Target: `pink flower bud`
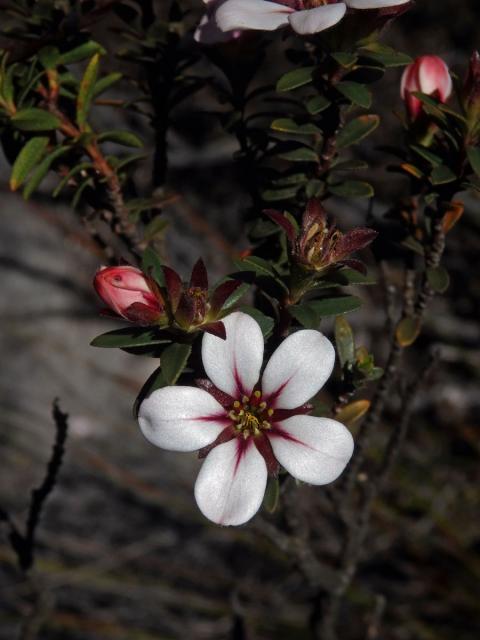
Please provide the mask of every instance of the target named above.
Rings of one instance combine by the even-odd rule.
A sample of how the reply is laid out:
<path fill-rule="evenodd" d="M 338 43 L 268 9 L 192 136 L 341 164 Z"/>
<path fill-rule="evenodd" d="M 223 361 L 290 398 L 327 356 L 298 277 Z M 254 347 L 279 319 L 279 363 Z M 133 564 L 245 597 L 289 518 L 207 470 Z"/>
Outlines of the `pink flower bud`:
<path fill-rule="evenodd" d="M 158 293 L 154 292 L 153 285 L 145 275 L 138 269 L 131 266 L 120 266 L 116 267 L 103 267 L 97 271 L 94 281 L 94 287 L 98 295 L 115 313 L 131 322 L 147 326 L 159 321 L 164 312 L 163 302 Z"/>
<path fill-rule="evenodd" d="M 413 92 L 419 92 L 436 97 L 443 103 L 446 103 L 452 91 L 452 81 L 448 67 L 442 59 L 436 56 L 430 55 L 426 55 L 417 58 L 413 63 L 406 67 L 401 80 L 401 97 L 405 102 L 407 110 L 411 120 L 416 120 L 422 112 L 422 102 L 412 95 Z"/>

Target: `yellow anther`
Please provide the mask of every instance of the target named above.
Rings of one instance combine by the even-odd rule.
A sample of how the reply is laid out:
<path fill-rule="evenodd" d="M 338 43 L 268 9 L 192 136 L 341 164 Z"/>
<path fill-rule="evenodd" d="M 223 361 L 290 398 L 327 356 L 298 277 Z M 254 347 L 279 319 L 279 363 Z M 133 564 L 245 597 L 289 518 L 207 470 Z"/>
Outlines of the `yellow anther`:
<path fill-rule="evenodd" d="M 256 390 L 254 393 L 255 398 L 260 398 L 262 394 L 261 393 L 259 390 Z"/>
<path fill-rule="evenodd" d="M 233 404 L 233 407 L 238 409 L 239 407 L 240 409 L 241 404 L 237 399 Z"/>
<path fill-rule="evenodd" d="M 263 421 L 262 424 L 262 428 L 267 429 L 271 429 L 271 424 L 267 421 Z"/>
<path fill-rule="evenodd" d="M 263 411 L 267 406 L 266 402 L 264 401 L 259 404 L 259 409 Z"/>
<path fill-rule="evenodd" d="M 244 430 L 243 433 L 243 438 L 246 440 L 249 436 L 250 434 L 248 430 Z"/>
<path fill-rule="evenodd" d="M 251 399 L 247 396 L 246 395 L 242 396 L 242 402 L 243 404 L 247 404 L 250 400 Z"/>
<path fill-rule="evenodd" d="M 274 410 L 272 409 L 268 409 L 267 414 L 270 417 L 274 414 Z"/>

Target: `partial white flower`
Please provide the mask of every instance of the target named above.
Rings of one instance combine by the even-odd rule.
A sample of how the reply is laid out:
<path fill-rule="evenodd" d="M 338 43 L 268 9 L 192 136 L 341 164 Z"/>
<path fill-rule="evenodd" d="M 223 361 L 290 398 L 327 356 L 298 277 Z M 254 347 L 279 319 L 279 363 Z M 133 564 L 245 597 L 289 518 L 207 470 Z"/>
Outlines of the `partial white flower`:
<path fill-rule="evenodd" d="M 241 36 L 241 31 L 237 30 L 227 31 L 222 31 L 217 24 L 215 15 L 218 8 L 227 0 L 203 0 L 206 5 L 206 11 L 194 33 L 194 39 L 198 42 L 205 45 L 212 45 L 231 41 L 236 39 Z"/>
<path fill-rule="evenodd" d="M 321 332 L 310 330 L 301 330 L 287 337 L 272 355 L 260 380 L 264 348 L 263 336 L 257 321 L 244 313 L 236 312 L 223 319 L 226 331 L 226 341 L 208 333 L 203 337 L 202 358 L 205 370 L 210 379 L 199 388 L 176 386 L 156 390 L 140 405 L 139 424 L 144 435 L 155 445 L 171 451 L 193 451 L 203 449 L 206 457 L 195 484 L 195 498 L 202 513 L 216 524 L 239 525 L 249 520 L 261 506 L 269 474 L 275 474 L 280 464 L 293 476 L 302 481 L 317 485 L 331 483 L 342 473 L 353 452 L 353 439 L 346 427 L 335 420 L 307 415 L 312 408 L 304 404 L 319 391 L 332 372 L 335 356 L 333 345 Z"/>
<path fill-rule="evenodd" d="M 214 17 L 219 28 L 226 32 L 236 29 L 245 30 L 258 30 L 271 31 L 290 25 L 292 29 L 301 35 L 311 35 L 328 29 L 341 21 L 348 9 L 377 9 L 405 4 L 411 0 L 346 0 L 342 1 L 330 0 L 225 0 L 215 11 Z"/>

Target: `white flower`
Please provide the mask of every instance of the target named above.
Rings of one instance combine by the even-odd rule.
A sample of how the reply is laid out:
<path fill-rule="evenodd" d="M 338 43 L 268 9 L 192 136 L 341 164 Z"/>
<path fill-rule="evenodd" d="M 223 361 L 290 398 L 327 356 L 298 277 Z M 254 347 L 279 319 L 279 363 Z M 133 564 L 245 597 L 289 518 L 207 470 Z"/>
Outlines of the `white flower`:
<path fill-rule="evenodd" d="M 377 9 L 405 4 L 411 0 L 345 0 L 344 2 L 332 0 L 226 0 L 215 10 L 215 19 L 221 31 L 242 30 L 257 30 L 272 31 L 290 25 L 292 29 L 301 35 L 308 35 L 320 32 L 329 28 L 340 22 L 348 9 Z"/>
<path fill-rule="evenodd" d="M 304 482 L 320 485 L 332 482 L 342 473 L 353 452 L 353 439 L 346 427 L 335 420 L 310 416 L 305 403 L 318 392 L 330 375 L 333 368 L 335 355 L 331 342 L 317 330 L 302 330 L 290 335 L 273 353 L 260 379 L 264 347 L 263 335 L 257 322 L 245 313 L 235 312 L 223 320 L 226 330 L 226 341 L 207 333 L 203 338 L 202 357 L 205 370 L 210 379 L 200 388 L 182 386 L 166 387 L 155 391 L 140 405 L 139 424 L 146 438 L 156 445 L 167 450 L 191 452 L 205 448 L 208 453 L 196 481 L 195 498 L 202 513 L 213 522 L 224 525 L 240 525 L 249 520 L 261 506 L 266 488 L 268 473 L 276 473 L 279 464 L 294 477 Z"/>

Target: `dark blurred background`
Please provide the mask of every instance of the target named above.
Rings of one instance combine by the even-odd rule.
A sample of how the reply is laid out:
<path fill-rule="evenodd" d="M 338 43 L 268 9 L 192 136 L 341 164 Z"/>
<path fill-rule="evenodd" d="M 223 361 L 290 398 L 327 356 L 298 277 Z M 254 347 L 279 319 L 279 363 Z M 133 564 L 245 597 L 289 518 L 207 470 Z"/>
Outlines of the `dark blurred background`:
<path fill-rule="evenodd" d="M 311 594 L 290 561 L 261 531 L 260 518 L 241 528 L 225 529 L 207 523 L 196 508 L 192 488 L 199 464 L 195 456 L 165 452 L 145 442 L 132 416 L 131 403 L 157 362 L 88 346 L 93 336 L 120 325 L 99 317 L 99 306 L 90 283 L 101 258 L 68 205 L 49 198 L 48 182 L 29 203 L 8 192 L 8 165 L 1 159 L 1 232 L 0 236 L 2 359 L 0 382 L 2 425 L 0 433 L 0 504 L 22 523 L 31 488 L 41 481 L 54 434 L 50 411 L 55 396 L 70 415 L 70 431 L 64 465 L 38 531 L 37 567 L 43 594 L 41 615 L 46 620 L 38 637 L 46 640 L 307 639 Z M 423 336 L 408 353 L 408 366 L 414 374 L 430 346 L 440 346 L 441 359 L 417 407 L 410 439 L 382 500 L 378 500 L 361 570 L 348 596 L 348 608 L 342 619 L 342 640 L 363 640 L 369 616 L 377 601 L 385 604 L 382 638 L 390 640 L 476 640 L 480 635 L 480 468 L 479 390 L 480 352 L 478 256 L 480 252 L 480 205 L 478 197 L 465 193 L 466 214 L 449 236 L 446 263 L 452 282 L 446 295 L 434 301 Z M 239 187 L 237 170 L 231 158 L 237 143 L 202 113 L 212 107 L 209 95 L 201 95 L 179 108 L 170 138 L 169 190 L 176 196 L 166 210 L 170 225 L 164 246 L 165 255 L 185 276 L 200 254 L 218 277 L 230 269 L 232 254 L 246 245 L 240 218 L 249 198 Z M 474 0 L 431 2 L 421 0 L 384 35 L 385 42 L 412 55 L 436 53 L 462 75 L 473 48 L 480 47 L 480 5 Z M 32 594 L 16 568 L 6 536 L 0 529 L 0 639 L 17 638 L 22 618 L 31 612 Z M 362 290 L 366 305 L 352 319 L 361 341 L 373 348 L 380 364 L 385 356 L 379 336 L 386 321 L 376 293 Z M 393 69 L 375 89 L 378 109 L 387 119 L 380 138 L 393 142 L 401 135 L 400 124 L 390 111 L 401 108 L 397 91 L 401 71 Z M 378 137 L 367 151 L 374 165 L 375 211 L 380 213 L 402 194 L 406 184 L 380 168 L 386 159 L 375 147 Z M 366 203 L 332 203 L 340 226 L 365 223 Z M 301 487 L 294 489 L 299 510 L 309 518 L 319 517 L 319 488 Z M 328 560 L 338 551 L 338 540 L 319 526 L 314 544 Z M 99 25 L 99 37 L 113 55 L 118 44 L 106 23 Z M 152 137 L 145 121 L 128 116 L 126 123 L 148 142 Z M 382 430 L 394 428 L 403 407 L 392 405 Z M 276 79 L 279 70 L 266 65 L 261 74 Z M 138 170 L 138 184 L 148 183 L 148 168 Z M 199 17 L 202 2 L 190 2 Z M 205 60 L 204 73 L 215 73 Z"/>

